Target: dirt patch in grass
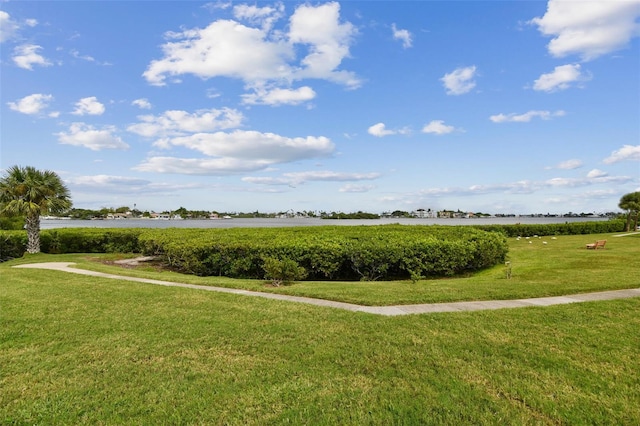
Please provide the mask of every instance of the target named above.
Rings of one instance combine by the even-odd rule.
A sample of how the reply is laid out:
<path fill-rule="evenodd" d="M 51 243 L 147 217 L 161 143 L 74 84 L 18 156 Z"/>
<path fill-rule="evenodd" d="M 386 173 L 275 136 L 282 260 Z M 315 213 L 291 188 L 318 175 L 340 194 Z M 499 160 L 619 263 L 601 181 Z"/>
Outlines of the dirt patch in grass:
<path fill-rule="evenodd" d="M 115 266 L 125 269 L 135 269 L 161 271 L 167 271 L 171 269 L 158 258 L 153 256 L 141 256 L 133 258 L 114 259 L 94 258 L 92 260 L 106 265 Z"/>

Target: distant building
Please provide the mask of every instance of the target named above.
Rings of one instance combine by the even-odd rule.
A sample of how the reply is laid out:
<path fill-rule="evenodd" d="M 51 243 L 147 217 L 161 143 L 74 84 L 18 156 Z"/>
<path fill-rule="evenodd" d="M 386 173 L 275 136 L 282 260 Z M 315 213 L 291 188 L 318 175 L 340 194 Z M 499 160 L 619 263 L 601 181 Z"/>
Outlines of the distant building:
<path fill-rule="evenodd" d="M 127 219 L 132 217 L 132 213 L 129 211 L 125 213 L 111 213 L 107 214 L 106 219 L 112 219 L 110 220 L 117 219 Z"/>
<path fill-rule="evenodd" d="M 167 213 L 157 213 L 154 212 L 150 213 L 150 218 L 155 219 L 169 220 L 172 217 Z"/>
<path fill-rule="evenodd" d="M 430 209 L 425 209 L 421 208 L 416 210 L 416 211 L 412 213 L 413 216 L 419 218 L 434 218 L 436 217 L 436 213 Z"/>

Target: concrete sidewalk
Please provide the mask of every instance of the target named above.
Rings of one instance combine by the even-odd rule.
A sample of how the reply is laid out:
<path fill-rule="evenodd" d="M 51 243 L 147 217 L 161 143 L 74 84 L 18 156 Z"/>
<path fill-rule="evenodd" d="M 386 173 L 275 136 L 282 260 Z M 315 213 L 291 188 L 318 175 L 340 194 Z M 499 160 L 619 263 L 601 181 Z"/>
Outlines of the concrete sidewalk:
<path fill-rule="evenodd" d="M 96 277 L 138 282 L 171 287 L 180 287 L 200 290 L 226 293 L 302 303 L 320 306 L 387 316 L 430 313 L 470 311 L 557 305 L 589 301 L 593 301 L 640 297 L 640 288 L 561 296 L 526 299 L 459 302 L 387 306 L 373 307 L 313 298 L 260 292 L 246 290 L 179 283 L 150 279 L 131 277 L 72 268 L 73 263 L 67 262 L 49 262 L 18 265 L 13 268 L 30 268 L 55 270 Z"/>

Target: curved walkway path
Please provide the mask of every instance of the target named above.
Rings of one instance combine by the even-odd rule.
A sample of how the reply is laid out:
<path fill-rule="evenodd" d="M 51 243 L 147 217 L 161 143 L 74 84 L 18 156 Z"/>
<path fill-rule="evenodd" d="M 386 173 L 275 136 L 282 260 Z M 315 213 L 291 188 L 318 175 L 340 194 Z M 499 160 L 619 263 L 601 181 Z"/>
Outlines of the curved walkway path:
<path fill-rule="evenodd" d="M 387 316 L 443 312 L 451 312 L 485 310 L 539 306 L 546 306 L 591 301 L 605 300 L 640 297 L 640 288 L 589 293 L 564 296 L 509 300 L 477 301 L 387 306 L 366 306 L 313 298 L 218 287 L 188 284 L 110 274 L 74 268 L 70 267 L 75 263 L 65 262 L 49 262 L 18 265 L 13 268 L 31 268 L 55 270 L 96 277 L 140 282 L 150 284 L 235 294 L 302 303 L 314 305 Z"/>

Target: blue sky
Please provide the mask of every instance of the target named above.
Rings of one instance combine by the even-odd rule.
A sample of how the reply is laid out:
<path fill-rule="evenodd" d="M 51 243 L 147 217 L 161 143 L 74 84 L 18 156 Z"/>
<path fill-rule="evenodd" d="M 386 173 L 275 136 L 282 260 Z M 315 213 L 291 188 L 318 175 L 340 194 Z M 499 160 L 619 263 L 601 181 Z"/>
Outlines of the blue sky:
<path fill-rule="evenodd" d="M 372 211 L 443 209 L 518 214 L 615 211 L 621 195 L 640 189 L 640 1 L 498 1 L 190 2 L 64 2 L 0 2 L 1 169 L 17 164 L 57 171 L 71 190 L 75 208 L 128 207 L 158 211 L 176 209 L 231 211 Z"/>

